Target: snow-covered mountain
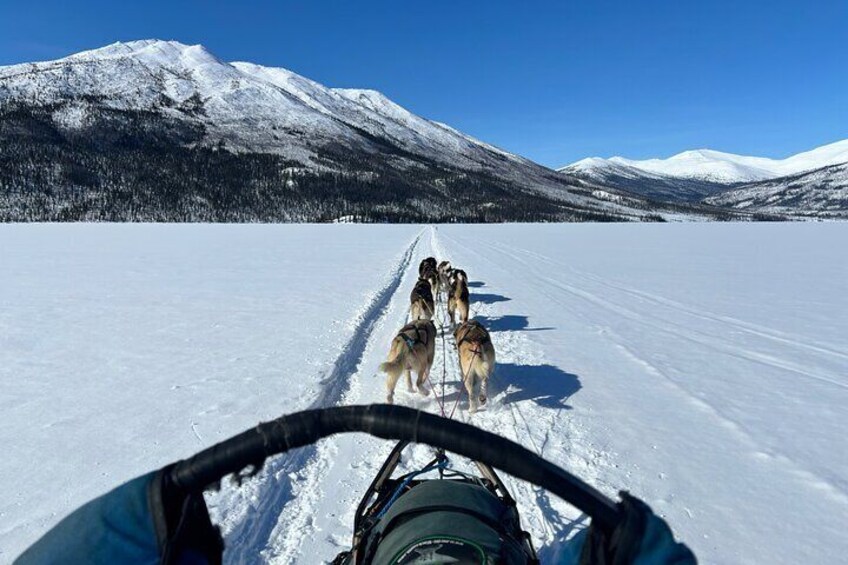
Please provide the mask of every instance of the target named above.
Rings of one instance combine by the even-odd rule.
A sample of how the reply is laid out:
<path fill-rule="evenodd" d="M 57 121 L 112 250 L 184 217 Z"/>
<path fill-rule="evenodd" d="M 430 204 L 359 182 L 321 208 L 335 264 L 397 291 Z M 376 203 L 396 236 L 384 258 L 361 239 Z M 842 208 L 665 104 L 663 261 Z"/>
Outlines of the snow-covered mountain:
<path fill-rule="evenodd" d="M 17 65 L 0 68 L 0 100 L 21 99 L 42 105 L 62 104 L 56 115 L 65 125 L 84 124 L 87 109 L 100 104 L 112 109 L 155 111 L 183 119 L 188 109 L 211 130 L 204 142 L 226 140 L 229 146 L 242 150 L 271 152 L 299 157 L 316 165 L 321 163 L 319 144 L 332 142 L 360 146 L 364 135 L 387 138 L 405 149 L 440 161 L 453 162 L 459 157 L 461 166 L 482 168 L 489 164 L 489 150 L 482 145 L 412 114 L 375 91 L 328 88 L 285 69 L 264 67 L 248 63 L 225 63 L 199 45 L 188 46 L 174 41 L 144 40 L 115 44 L 48 62 Z M 529 161 L 510 155 L 511 162 L 532 165 Z M 309 140 L 303 140 L 302 132 L 308 132 Z"/>
<path fill-rule="evenodd" d="M 709 195 L 726 189 L 726 185 L 717 181 L 694 178 L 675 177 L 657 172 L 648 171 L 625 163 L 623 159 L 616 157 L 608 160 L 594 157 L 581 160 L 559 171 L 588 182 L 616 188 L 655 199 L 677 202 L 688 202 L 697 201 Z"/>
<path fill-rule="evenodd" d="M 91 210 L 92 202 L 102 202 L 104 186 L 119 183 L 124 193 L 135 191 L 153 174 L 169 177 L 155 186 L 179 187 L 177 193 L 157 197 L 180 200 L 183 214 L 199 219 L 242 219 L 237 215 L 195 214 L 194 208 L 251 208 L 248 219 L 322 219 L 337 213 L 357 215 L 383 206 L 376 220 L 397 213 L 408 219 L 546 219 L 640 217 L 658 210 L 641 198 L 606 190 L 600 198 L 597 188 L 477 140 L 446 125 L 419 117 L 374 90 L 329 88 L 285 69 L 265 67 L 245 62 L 225 63 L 200 45 L 189 46 L 173 41 L 146 40 L 115 44 L 52 61 L 0 67 L 0 139 L 5 143 L 8 161 L 22 162 L 27 174 L 14 174 L 15 195 L 51 184 L 49 194 L 39 193 L 35 202 L 0 202 L 0 210 L 38 207 Z M 121 158 L 137 167 L 157 160 L 155 168 L 128 184 L 126 165 L 115 165 Z M 310 213 L 257 215 L 256 211 L 282 207 L 310 207 Z M 183 186 L 193 178 L 182 173 L 187 169 L 208 171 L 197 189 Z M 51 162 L 37 161 L 32 143 L 50 146 Z M 229 177 L 245 180 L 253 189 L 235 193 Z M 77 163 L 72 175 L 66 166 L 47 176 L 57 161 Z M 56 193 L 73 195 L 75 204 L 55 203 Z M 150 217 L 150 198 L 142 196 L 144 212 L 137 218 Z M 222 152 L 229 156 L 226 166 L 208 151 Z M 181 158 L 205 163 L 169 163 L 179 154 Z M 125 195 L 117 208 L 140 197 Z M 164 152 L 164 147 L 177 147 L 190 153 Z M 283 195 L 280 185 L 301 193 Z M 132 155 L 120 154 L 116 149 L 137 151 Z M 109 213 L 96 219 L 120 219 Z M 212 191 L 207 185 L 226 183 Z M 79 202 L 81 185 L 86 198 Z"/>
<path fill-rule="evenodd" d="M 705 149 L 686 151 L 665 159 L 632 160 L 617 156 L 609 159 L 604 159 L 595 157 L 581 160 L 558 170 L 568 172 L 578 172 L 588 174 L 606 170 L 636 170 L 641 174 L 726 184 L 757 181 L 798 174 L 828 166 L 848 162 L 848 139 L 779 160 L 759 157 L 743 156 Z"/>
<path fill-rule="evenodd" d="M 782 211 L 792 213 L 815 213 L 822 209 L 818 205 L 839 206 L 844 200 L 838 195 L 825 197 L 824 192 L 832 191 L 840 182 L 839 177 L 825 182 L 827 175 L 811 173 L 837 165 L 848 163 L 848 140 L 843 140 L 780 160 L 737 155 L 704 149 L 683 152 L 666 159 L 631 160 L 620 157 L 584 159 L 558 170 L 589 182 L 600 183 L 655 199 L 690 202 L 705 199 L 706 203 L 764 211 Z M 760 196 L 791 185 L 793 196 L 776 208 L 761 201 Z M 725 198 L 722 193 L 730 190 L 739 194 Z M 751 196 L 742 196 L 752 190 Z"/>

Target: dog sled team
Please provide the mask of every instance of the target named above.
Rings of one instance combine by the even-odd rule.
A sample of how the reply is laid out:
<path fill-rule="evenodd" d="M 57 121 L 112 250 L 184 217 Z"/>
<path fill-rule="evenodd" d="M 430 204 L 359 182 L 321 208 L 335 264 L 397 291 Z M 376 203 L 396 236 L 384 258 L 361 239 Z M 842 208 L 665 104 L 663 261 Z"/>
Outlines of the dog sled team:
<path fill-rule="evenodd" d="M 428 382 L 435 354 L 436 340 L 438 336 L 435 324 L 437 299 L 445 300 L 458 354 L 462 379 L 469 398 L 469 412 L 476 412 L 479 404 L 485 404 L 487 400 L 487 384 L 495 366 L 495 351 L 488 332 L 479 322 L 469 319 L 469 301 L 468 278 L 464 270 L 453 268 L 448 260 L 437 264 L 435 257 L 428 257 L 419 264 L 419 277 L 410 296 L 410 322 L 400 329 L 391 344 L 387 360 L 379 368 L 387 374 L 387 403 L 393 403 L 395 388 L 401 374 L 405 372 L 408 391 L 413 392 L 412 372 L 416 373 L 416 386 L 420 394 L 426 397 L 429 393 Z M 475 397 L 475 387 L 479 391 Z"/>

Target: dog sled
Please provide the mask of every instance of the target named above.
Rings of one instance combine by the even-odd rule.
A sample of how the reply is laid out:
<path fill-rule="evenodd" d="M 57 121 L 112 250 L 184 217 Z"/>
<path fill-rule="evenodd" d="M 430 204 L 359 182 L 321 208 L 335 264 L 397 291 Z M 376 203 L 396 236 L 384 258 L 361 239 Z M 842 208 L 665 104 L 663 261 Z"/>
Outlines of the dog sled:
<path fill-rule="evenodd" d="M 334 560 L 337 564 L 488 563 L 520 564 L 537 563 L 538 558 L 521 524 L 517 506 L 494 469 L 538 486 L 574 506 L 591 518 L 590 526 L 565 543 L 556 563 L 695 563 L 695 557 L 685 545 L 676 542 L 670 529 L 646 504 L 624 492 L 616 503 L 583 481 L 512 441 L 460 422 L 400 406 L 370 405 L 329 408 L 296 413 L 262 424 L 188 458 L 137 478 L 75 510 L 21 555 L 16 563 L 222 563 L 224 545 L 217 530 L 211 523 L 202 493 L 230 475 L 244 477 L 245 468 L 256 470 L 269 458 L 341 433 L 360 432 L 398 442 L 357 507 L 351 546 Z M 416 471 L 394 478 L 403 450 L 410 443 L 428 444 L 437 450 L 433 462 Z M 450 468 L 447 452 L 473 461 L 479 474 L 460 473 Z"/>

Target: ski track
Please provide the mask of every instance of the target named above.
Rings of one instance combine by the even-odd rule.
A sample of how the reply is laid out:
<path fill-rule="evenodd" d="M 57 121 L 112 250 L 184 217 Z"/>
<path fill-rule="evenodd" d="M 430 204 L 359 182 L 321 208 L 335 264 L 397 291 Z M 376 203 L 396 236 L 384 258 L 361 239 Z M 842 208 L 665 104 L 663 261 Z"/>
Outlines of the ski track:
<path fill-rule="evenodd" d="M 245 506 L 239 517 L 238 523 L 229 528 L 224 524 L 226 547 L 225 560 L 229 563 L 254 563 L 258 554 L 267 561 L 272 555 L 268 544 L 284 527 L 288 536 L 306 537 L 311 527 L 313 517 L 302 511 L 297 513 L 296 518 L 280 524 L 278 517 L 288 505 L 293 504 L 301 508 L 309 507 L 321 493 L 317 488 L 309 488 L 309 479 L 319 474 L 327 464 L 331 447 L 322 442 L 316 446 L 309 446 L 267 461 L 264 467 L 257 475 L 242 486 L 236 502 Z M 407 247 L 388 277 L 388 282 L 371 300 L 355 322 L 351 337 L 340 353 L 328 375 L 321 380 L 322 387 L 319 396 L 308 408 L 312 409 L 340 404 L 349 388 L 350 378 L 357 370 L 371 335 L 395 296 L 409 269 L 422 236 L 420 233 Z M 235 509 L 228 507 L 223 513 L 230 513 Z"/>
<path fill-rule="evenodd" d="M 811 373 L 799 364 L 767 354 L 736 346 L 720 340 L 704 332 L 695 330 L 667 318 L 644 312 L 637 312 L 601 297 L 596 294 L 556 280 L 537 272 L 536 277 L 548 284 L 584 300 L 594 306 L 598 306 L 626 319 L 648 326 L 657 332 L 683 339 L 728 355 L 749 361 L 780 369 L 789 373 L 840 388 L 848 390 L 848 385 L 822 375 Z M 793 340 L 781 339 L 779 341 L 839 357 L 841 353 L 834 350 L 816 347 Z M 534 268 L 516 254 L 506 250 L 506 246 L 495 244 L 488 244 L 492 249 L 497 250 L 520 262 L 529 268 Z M 755 332 L 755 334 L 770 339 L 776 338 L 765 332 Z M 721 318 L 716 316 L 701 316 L 721 323 Z M 603 283 L 599 279 L 592 277 L 593 283 Z M 689 308 L 680 308 L 681 311 L 690 312 Z M 628 289 L 629 294 L 638 294 Z M 610 288 L 620 288 L 608 284 Z M 538 256 L 534 253 L 527 253 Z"/>
<path fill-rule="evenodd" d="M 835 357 L 842 360 L 848 360 L 848 352 L 830 344 L 808 342 L 797 336 L 727 316 L 714 313 L 643 291 L 615 284 L 607 279 L 581 271 L 568 264 L 525 248 L 518 249 L 496 244 L 492 246 L 507 254 L 506 248 L 527 256 L 543 260 L 569 273 L 572 277 L 581 279 L 593 286 L 600 285 L 609 289 L 623 293 L 646 302 L 650 302 L 657 306 L 666 307 L 681 313 L 726 326 L 730 326 L 735 330 L 747 333 L 762 338 L 778 342 L 781 344 Z"/>
<path fill-rule="evenodd" d="M 727 355 L 773 367 L 843 389 L 848 388 L 843 383 L 805 371 L 796 364 L 765 354 L 755 352 L 717 341 L 703 332 L 695 331 L 666 318 L 644 313 L 638 313 L 588 291 L 555 280 L 535 270 L 532 265 L 522 259 L 521 253 L 554 262 L 545 256 L 522 249 L 518 250 L 502 244 L 491 243 L 486 246 L 506 255 L 534 271 L 534 277 L 548 285 L 582 299 L 594 307 L 598 306 L 624 318 L 647 325 L 658 332 L 671 335 Z M 640 354 L 620 333 L 605 325 L 600 331 L 608 336 L 618 350 L 626 357 L 652 374 L 661 378 L 684 397 L 689 404 L 713 417 L 722 427 L 732 432 L 750 451 L 756 457 L 773 462 L 782 466 L 809 488 L 825 493 L 842 504 L 848 504 L 848 493 L 828 479 L 807 468 L 802 462 L 772 449 L 763 448 L 752 434 L 747 431 L 744 425 L 728 416 L 716 406 L 690 391 L 687 387 Z M 763 331 L 758 330 L 752 333 L 768 339 L 805 348 L 824 354 L 840 357 L 843 353 L 829 348 L 815 346 L 773 335 L 771 330 Z M 610 284 L 598 277 L 584 277 L 594 285 L 601 285 L 623 291 L 630 295 L 649 297 L 650 295 Z M 675 302 L 662 299 L 653 302 L 671 305 L 680 311 L 690 313 L 695 310 Z M 697 314 L 702 318 L 724 323 L 723 316 Z M 565 303 L 554 292 L 547 297 L 565 307 Z M 737 327 L 747 324 L 731 318 L 729 323 Z M 573 275 L 582 276 L 575 269 L 569 269 Z M 588 323 L 594 322 L 575 312 Z"/>
<path fill-rule="evenodd" d="M 567 398 L 561 399 L 562 407 L 537 406 L 528 417 L 529 400 L 507 401 L 506 397 L 516 391 L 510 386 L 503 390 L 499 377 L 504 365 L 539 366 L 547 364 L 539 347 L 528 338 L 526 332 L 505 330 L 491 333 L 497 356 L 497 365 L 490 387 L 490 402 L 487 408 L 465 420 L 530 448 L 536 453 L 579 475 L 590 483 L 610 493 L 614 490 L 599 483 L 598 467 L 611 465 L 611 455 L 595 448 L 586 441 L 578 424 L 568 414 L 569 407 L 564 404 Z M 553 561 L 563 543 L 584 526 L 587 517 L 557 498 L 550 498 L 545 491 L 507 476 L 504 480 L 518 504 L 524 527 L 530 532 L 540 555 L 546 561 Z M 470 317 L 483 316 L 493 317 L 507 314 L 499 303 L 487 304 L 482 301 L 475 302 L 473 291 Z M 446 237 L 452 245 L 483 262 L 492 260 L 454 239 Z M 556 445 L 550 446 L 551 431 L 557 440 Z M 458 361 L 454 361 L 455 367 L 453 374 L 459 374 Z M 497 287 L 486 284 L 486 289 L 497 291 Z M 473 269 L 474 261 L 468 267 Z"/>

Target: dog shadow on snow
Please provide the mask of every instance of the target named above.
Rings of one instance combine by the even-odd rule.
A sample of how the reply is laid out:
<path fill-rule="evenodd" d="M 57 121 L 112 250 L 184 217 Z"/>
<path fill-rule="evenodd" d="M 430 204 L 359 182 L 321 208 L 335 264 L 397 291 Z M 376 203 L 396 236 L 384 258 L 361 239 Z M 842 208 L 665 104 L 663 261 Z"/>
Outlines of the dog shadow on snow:
<path fill-rule="evenodd" d="M 544 331 L 556 329 L 552 327 L 543 327 L 529 328 L 529 319 L 527 316 L 515 315 L 504 315 L 502 316 L 477 316 L 475 319 L 485 326 L 489 332 L 510 331 Z"/>
<path fill-rule="evenodd" d="M 491 304 L 502 302 L 510 301 L 511 298 L 496 294 L 486 293 L 470 293 L 470 302 L 474 303 Z"/>
<path fill-rule="evenodd" d="M 531 401 L 543 408 L 571 410 L 567 400 L 581 388 L 580 379 L 575 375 L 564 371 L 552 365 L 521 365 L 510 363 L 496 363 L 495 373 L 489 382 L 489 401 L 505 393 L 497 402 L 504 405 L 522 401 Z M 459 403 L 462 410 L 467 407 L 467 393 L 459 382 L 452 382 L 446 386 L 444 401 L 448 412 L 459 397 Z M 487 405 L 480 407 L 485 410 Z"/>
<path fill-rule="evenodd" d="M 510 363 L 497 363 L 493 383 L 497 390 L 491 392 L 506 392 L 501 401 L 504 405 L 522 401 L 531 401 L 540 407 L 558 409 L 569 409 L 573 408 L 567 403 L 571 396 L 580 390 L 582 386 L 578 376 L 564 371 L 557 367 L 549 364 L 535 365 L 522 365 Z"/>

